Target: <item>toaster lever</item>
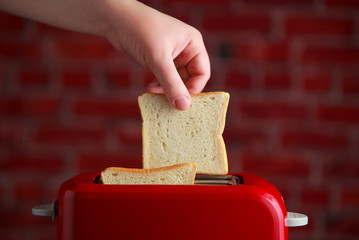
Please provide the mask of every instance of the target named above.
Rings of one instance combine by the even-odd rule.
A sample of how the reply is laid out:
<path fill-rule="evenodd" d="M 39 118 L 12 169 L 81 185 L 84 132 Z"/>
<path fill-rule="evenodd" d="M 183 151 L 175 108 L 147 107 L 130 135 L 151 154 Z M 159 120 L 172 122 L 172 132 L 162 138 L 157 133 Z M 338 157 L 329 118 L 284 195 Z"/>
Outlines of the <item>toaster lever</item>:
<path fill-rule="evenodd" d="M 285 219 L 285 225 L 288 227 L 295 227 L 304 226 L 308 224 L 308 216 L 304 215 L 304 214 L 292 212 L 288 212 L 287 215 L 287 217 Z"/>
<path fill-rule="evenodd" d="M 32 208 L 32 214 L 36 216 L 51 216 L 53 221 L 55 220 L 57 213 L 57 199 L 52 202 L 52 203 L 40 205 L 36 206 Z"/>

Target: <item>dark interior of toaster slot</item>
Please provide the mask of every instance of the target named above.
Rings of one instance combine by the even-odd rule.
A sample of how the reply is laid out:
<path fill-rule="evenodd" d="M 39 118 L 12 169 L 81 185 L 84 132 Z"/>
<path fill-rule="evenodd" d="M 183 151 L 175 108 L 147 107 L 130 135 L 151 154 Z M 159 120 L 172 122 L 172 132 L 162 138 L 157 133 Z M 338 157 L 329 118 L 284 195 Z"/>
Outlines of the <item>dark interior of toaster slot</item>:
<path fill-rule="evenodd" d="M 239 175 L 240 176 L 234 176 L 236 177 L 238 181 L 238 185 L 243 185 L 244 183 L 244 181 L 243 176 Z"/>
<path fill-rule="evenodd" d="M 240 185 L 244 184 L 244 181 L 243 176 L 239 175 L 240 176 L 222 175 L 224 176 L 218 176 L 224 178 L 224 179 L 227 178 L 227 179 L 230 178 L 235 178 L 237 183 L 238 184 L 231 184 L 234 185 Z M 97 175 L 93 181 L 93 183 L 97 184 L 101 184 L 103 183 L 101 177 L 101 175 Z M 196 180 L 197 180 L 201 179 L 206 178 L 206 175 L 196 175 Z"/>
<path fill-rule="evenodd" d="M 239 175 L 241 176 L 236 176 L 239 178 L 240 182 L 239 184 L 244 184 L 244 181 L 243 176 Z"/>
<path fill-rule="evenodd" d="M 95 179 L 94 178 L 93 183 L 98 184 L 102 184 L 102 182 L 101 175 L 97 175 Z"/>

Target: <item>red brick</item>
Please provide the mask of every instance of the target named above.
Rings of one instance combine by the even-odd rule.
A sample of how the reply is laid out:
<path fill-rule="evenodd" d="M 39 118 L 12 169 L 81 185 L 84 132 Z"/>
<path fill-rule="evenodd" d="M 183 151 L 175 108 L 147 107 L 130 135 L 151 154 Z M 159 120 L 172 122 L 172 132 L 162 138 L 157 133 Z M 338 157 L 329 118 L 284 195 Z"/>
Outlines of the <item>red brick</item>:
<path fill-rule="evenodd" d="M 41 240 L 56 240 L 56 225 L 54 224 L 48 224 L 50 225 L 46 227 L 46 231 L 45 232 L 43 228 L 37 229 L 36 228 L 36 233 L 32 234 L 37 237 L 36 238 L 36 239 Z"/>
<path fill-rule="evenodd" d="M 233 71 L 228 73 L 227 72 L 225 79 L 225 86 L 230 89 L 249 89 L 251 86 L 251 79 L 249 75 L 243 72 L 237 71 Z"/>
<path fill-rule="evenodd" d="M 33 216 L 31 213 L 31 206 L 25 206 L 17 205 L 17 209 L 11 209 L 9 210 L 0 208 L 0 215 L 2 216 L 0 219 L 0 226 L 5 227 L 5 229 L 7 229 L 14 228 L 17 233 L 21 233 L 22 232 L 18 230 L 20 229 L 24 229 L 26 227 L 33 227 L 37 225 L 41 225 L 46 226 L 49 222 L 50 221 L 51 223 L 51 218 Z M 28 236 L 23 236 L 23 238 L 13 238 L 16 239 L 26 239 L 27 237 Z M 14 234 L 14 232 L 11 233 Z"/>
<path fill-rule="evenodd" d="M 192 4 L 210 4 L 214 3 L 227 4 L 231 1 L 229 0 L 161 0 L 161 2 L 166 3 L 180 3 L 184 2 Z"/>
<path fill-rule="evenodd" d="M 325 177 L 333 177 L 341 179 L 346 179 L 355 178 L 359 176 L 359 162 L 355 159 L 356 160 L 347 159 L 345 159 L 349 157 L 343 156 L 339 156 L 335 158 L 333 158 L 325 159 L 323 167 L 323 173 Z"/>
<path fill-rule="evenodd" d="M 141 149 L 136 149 L 139 154 L 123 153 L 125 154 L 117 153 L 100 153 L 96 152 L 87 154 L 82 154 L 77 161 L 77 165 L 76 169 L 79 171 L 101 171 L 108 167 L 119 167 L 138 168 L 142 168 L 142 158 Z"/>
<path fill-rule="evenodd" d="M 104 39 L 88 36 L 79 36 L 75 38 L 62 37 L 58 37 L 54 38 L 54 44 L 56 52 L 58 56 L 67 58 L 84 59 L 94 59 L 92 60 L 100 59 L 104 59 L 108 57 L 112 54 L 116 54 L 116 50 Z"/>
<path fill-rule="evenodd" d="M 142 143 L 142 127 L 141 123 L 137 123 L 139 124 L 125 124 L 125 125 L 120 127 L 117 132 L 117 135 L 120 141 L 124 144 L 130 144 L 139 145 L 139 147 Z"/>
<path fill-rule="evenodd" d="M 5 61 L 0 61 L 0 73 L 1 71 L 0 78 L 0 88 L 3 88 L 6 84 L 8 81 L 8 75 L 10 71 L 9 72 L 10 68 L 10 64 L 9 62 L 5 63 Z"/>
<path fill-rule="evenodd" d="M 111 84 L 112 85 L 116 87 L 128 87 L 130 84 L 130 73 L 127 71 L 108 71 L 107 74 L 107 78 Z"/>
<path fill-rule="evenodd" d="M 290 75 L 287 73 L 275 72 L 277 73 L 269 73 L 267 72 L 264 77 L 264 83 L 263 81 L 264 88 L 271 89 L 289 89 L 291 86 L 291 82 Z"/>
<path fill-rule="evenodd" d="M 302 192 L 300 193 L 300 197 L 303 205 L 311 204 L 320 206 L 325 207 L 326 207 L 329 205 L 330 199 L 330 194 L 328 189 L 322 188 L 315 188 L 305 187 L 307 188 L 303 188 Z"/>
<path fill-rule="evenodd" d="M 145 86 L 146 86 L 151 83 L 156 79 L 155 75 L 151 72 L 146 72 L 143 77 L 143 82 Z"/>
<path fill-rule="evenodd" d="M 61 171 L 64 166 L 64 160 L 61 156 L 55 155 L 51 155 L 28 153 L 18 154 L 20 153 L 14 153 L 14 155 L 7 157 L 7 161 L 5 161 L 0 163 L 0 168 L 14 171 L 23 170 L 41 172 L 48 173 L 52 173 Z"/>
<path fill-rule="evenodd" d="M 303 82 L 303 88 L 308 91 L 319 91 L 326 92 L 330 90 L 331 84 L 331 76 L 327 74 L 323 74 L 325 75 L 307 75 L 303 76 L 302 80 Z"/>
<path fill-rule="evenodd" d="M 271 6 L 275 5 L 284 6 L 288 6 L 295 5 L 293 6 L 302 5 L 308 5 L 312 4 L 314 0 L 242 0 L 245 4 L 252 5 L 267 5 Z"/>
<path fill-rule="evenodd" d="M 356 207 L 359 208 L 359 188 L 357 185 L 353 184 L 354 185 L 346 187 L 342 190 L 341 195 L 341 204 L 344 206 L 352 207 Z"/>
<path fill-rule="evenodd" d="M 214 42 L 207 47 L 209 52 L 209 56 L 214 56 L 213 55 L 221 61 L 225 62 L 229 62 L 231 60 L 235 57 L 235 45 L 231 43 L 227 42 L 227 40 L 222 41 L 224 42 Z"/>
<path fill-rule="evenodd" d="M 236 48 L 236 56 L 240 59 L 255 61 L 286 61 L 288 58 L 288 44 L 280 42 L 281 43 L 273 43 L 260 40 L 255 40 L 253 41 L 247 41 L 244 43 L 240 43 Z"/>
<path fill-rule="evenodd" d="M 260 129 L 256 127 L 250 127 L 246 125 L 242 124 L 235 125 L 231 124 L 226 124 L 226 127 L 223 134 L 224 139 L 226 143 L 230 144 L 236 142 L 238 142 L 245 146 L 248 145 L 250 146 L 257 142 L 261 142 L 263 143 L 267 141 L 268 139 L 267 135 Z"/>
<path fill-rule="evenodd" d="M 43 116 L 47 116 L 56 114 L 58 112 L 60 105 L 59 99 L 51 97 L 19 97 L 17 98 L 0 98 L 0 114 L 15 115 Z"/>
<path fill-rule="evenodd" d="M 3 146 L 8 143 L 10 143 L 10 144 L 22 141 L 24 137 L 24 127 L 20 124 L 16 122 L 13 123 L 9 122 L 0 122 L 0 144 L 3 144 Z"/>
<path fill-rule="evenodd" d="M 25 70 L 19 73 L 19 80 L 21 84 L 26 85 L 45 85 L 49 83 L 49 73 L 44 70 Z"/>
<path fill-rule="evenodd" d="M 166 13 L 180 20 L 192 24 L 188 21 L 192 18 L 195 11 L 197 14 L 199 7 L 201 11 L 205 15 L 218 12 L 218 10 L 222 11 L 224 10 L 228 12 L 230 9 L 230 0 L 193 0 L 194 1 L 188 0 L 161 0 L 162 7 L 163 7 Z"/>
<path fill-rule="evenodd" d="M 63 86 L 67 88 L 89 88 L 91 84 L 91 77 L 89 72 L 87 71 L 67 71 L 63 72 L 61 77 Z"/>
<path fill-rule="evenodd" d="M 272 119 L 302 119 L 306 117 L 308 112 L 306 108 L 303 104 L 296 103 L 282 102 L 271 102 L 267 100 L 259 101 L 245 101 L 245 100 L 240 103 L 239 108 L 240 113 L 245 117 L 259 118 L 261 119 L 265 118 Z"/>
<path fill-rule="evenodd" d="M 39 142 L 50 143 L 72 143 L 93 141 L 96 142 L 102 141 L 104 138 L 103 130 L 99 128 L 95 128 L 83 126 L 75 126 L 53 125 L 46 125 L 38 128 L 34 135 L 34 140 Z"/>
<path fill-rule="evenodd" d="M 340 19 L 325 17 L 327 18 L 316 16 L 297 16 L 295 17 L 291 17 L 286 20 L 284 24 L 285 31 L 287 35 L 330 35 L 351 35 L 353 32 L 354 23 L 353 20 L 348 18 Z"/>
<path fill-rule="evenodd" d="M 42 186 L 41 182 L 37 182 L 30 179 L 25 180 L 27 181 L 17 181 L 14 187 L 14 194 L 17 200 L 23 201 L 36 200 L 40 201 L 43 194 L 44 194 L 44 190 Z"/>
<path fill-rule="evenodd" d="M 325 0 L 325 4 L 329 7 L 337 8 L 338 7 L 356 8 L 359 8 L 359 2 L 356 0 Z"/>
<path fill-rule="evenodd" d="M 317 116 L 319 120 L 326 121 L 341 122 L 354 123 L 358 123 L 359 121 L 359 106 L 341 105 L 336 105 L 320 104 L 317 111 Z"/>
<path fill-rule="evenodd" d="M 308 163 L 306 159 L 302 159 L 298 156 L 294 155 L 278 154 L 264 154 L 244 153 L 241 159 L 244 172 L 251 172 L 255 173 L 259 175 L 284 176 L 307 176 L 309 173 L 309 167 Z"/>
<path fill-rule="evenodd" d="M 17 37 L 18 38 L 6 38 L 0 39 L 0 55 L 2 55 L 6 57 L 17 57 L 27 59 L 38 59 L 42 57 L 42 54 L 39 43 L 34 41 L 26 41 L 22 40 Z"/>
<path fill-rule="evenodd" d="M 326 220 L 325 225 L 326 231 L 331 234 L 342 234 L 346 236 L 350 236 L 351 235 L 355 236 L 359 236 L 359 218 L 357 214 L 353 213 L 349 214 L 350 213 L 339 213 L 334 215 L 330 215 Z"/>
<path fill-rule="evenodd" d="M 355 76 L 345 75 L 342 80 L 342 89 L 343 93 L 359 93 L 359 75 Z"/>
<path fill-rule="evenodd" d="M 307 47 L 303 52 L 301 56 L 301 60 L 304 62 L 331 63 L 343 64 L 348 63 L 359 63 L 359 48 L 351 48 L 339 47 L 335 48 L 323 47 Z"/>
<path fill-rule="evenodd" d="M 8 14 L 1 12 L 0 13 L 0 30 L 2 33 L 3 34 L 9 32 L 20 32 L 23 30 L 25 21 L 23 18 Z"/>
<path fill-rule="evenodd" d="M 325 132 L 313 130 L 311 131 L 287 131 L 283 133 L 282 140 L 282 144 L 285 146 L 293 146 L 306 147 L 321 148 L 334 149 L 343 148 L 347 148 L 349 144 L 349 140 L 347 139 L 346 135 L 342 134 L 329 134 Z"/>
<path fill-rule="evenodd" d="M 227 15 L 210 16 L 206 16 L 203 21 L 203 29 L 211 31 L 255 31 L 263 33 L 267 33 L 271 30 L 271 26 L 269 17 L 265 14 L 255 15 L 251 14 L 245 15 L 237 15 L 225 14 Z"/>
<path fill-rule="evenodd" d="M 133 99 L 129 100 L 127 99 L 105 98 L 90 98 L 86 99 L 80 99 L 76 101 L 73 106 L 74 111 L 78 115 L 103 116 L 126 117 L 139 117 L 140 113 L 137 101 L 137 99 Z"/>

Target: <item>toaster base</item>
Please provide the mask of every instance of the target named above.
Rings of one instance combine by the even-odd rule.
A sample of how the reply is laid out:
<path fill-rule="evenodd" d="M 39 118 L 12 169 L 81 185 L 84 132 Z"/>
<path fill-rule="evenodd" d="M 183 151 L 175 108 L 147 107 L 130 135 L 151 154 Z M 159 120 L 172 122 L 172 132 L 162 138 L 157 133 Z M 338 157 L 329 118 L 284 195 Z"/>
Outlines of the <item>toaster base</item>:
<path fill-rule="evenodd" d="M 76 176 L 63 184 L 60 189 L 58 201 L 58 240 L 107 239 L 209 239 L 217 240 L 227 238 L 245 239 L 288 240 L 288 230 L 284 223 L 287 213 L 283 199 L 277 189 L 267 181 L 257 176 L 250 174 L 231 174 L 243 178 L 243 184 L 230 186 L 202 185 L 189 185 L 185 186 L 171 185 L 106 185 L 92 183 L 98 174 L 87 173 Z"/>

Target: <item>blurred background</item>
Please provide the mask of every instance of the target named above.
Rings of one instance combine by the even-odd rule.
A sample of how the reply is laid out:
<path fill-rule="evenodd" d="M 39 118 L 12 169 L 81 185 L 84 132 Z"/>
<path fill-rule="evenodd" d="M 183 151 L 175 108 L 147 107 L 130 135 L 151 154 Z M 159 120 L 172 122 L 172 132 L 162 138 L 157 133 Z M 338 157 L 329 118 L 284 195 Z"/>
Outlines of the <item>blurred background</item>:
<path fill-rule="evenodd" d="M 358 239 L 359 233 L 359 1 L 355 0 L 151 0 L 144 3 L 196 27 L 202 32 L 211 59 L 212 75 L 205 91 L 218 90 L 229 92 L 231 96 L 224 135 L 228 154 L 230 172 L 252 172 L 267 179 L 281 191 L 289 211 L 301 212 L 309 215 L 309 226 L 290 229 L 290 240 L 344 240 Z M 148 83 L 154 79 L 153 75 L 124 54 L 117 52 L 103 39 L 58 29 L 0 12 L 0 238 L 6 240 L 56 240 L 56 225 L 48 218 L 31 216 L 31 208 L 36 205 L 50 202 L 57 197 L 57 192 L 62 182 L 83 171 L 100 171 L 108 166 L 141 167 L 142 152 L 141 141 L 141 118 L 136 98 L 144 92 Z"/>

